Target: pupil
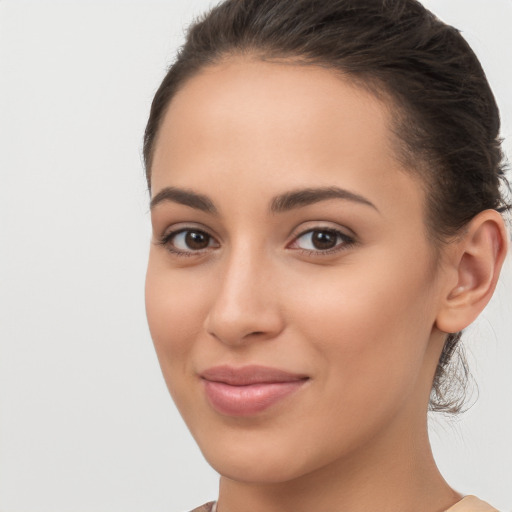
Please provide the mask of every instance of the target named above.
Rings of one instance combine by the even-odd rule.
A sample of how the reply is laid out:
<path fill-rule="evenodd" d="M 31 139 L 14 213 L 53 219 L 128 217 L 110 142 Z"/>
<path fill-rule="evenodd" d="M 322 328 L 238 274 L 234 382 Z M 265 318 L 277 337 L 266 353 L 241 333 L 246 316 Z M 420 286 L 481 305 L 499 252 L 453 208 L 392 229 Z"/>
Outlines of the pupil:
<path fill-rule="evenodd" d="M 316 231 L 313 235 L 312 240 L 313 244 L 316 249 L 329 249 L 335 247 L 337 239 L 337 235 L 334 233 L 326 231 Z"/>
<path fill-rule="evenodd" d="M 204 233 L 191 231 L 186 234 L 185 240 L 188 247 L 192 249 L 203 249 L 208 247 L 209 241 L 209 236 Z"/>

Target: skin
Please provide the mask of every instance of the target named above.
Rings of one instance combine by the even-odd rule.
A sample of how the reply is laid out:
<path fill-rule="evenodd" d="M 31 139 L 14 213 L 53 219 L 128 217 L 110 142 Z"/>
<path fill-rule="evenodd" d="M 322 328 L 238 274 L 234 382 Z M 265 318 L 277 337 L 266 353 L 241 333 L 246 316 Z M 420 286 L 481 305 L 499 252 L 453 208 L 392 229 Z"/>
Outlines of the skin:
<path fill-rule="evenodd" d="M 427 434 L 427 408 L 432 381 L 445 336 L 470 324 L 491 297 L 505 252 L 505 232 L 500 215 L 486 210 L 470 223 L 464 236 L 446 247 L 438 258 L 428 238 L 425 222 L 425 197 L 420 183 L 396 159 L 388 105 L 324 68 L 263 61 L 247 58 L 232 58 L 194 76 L 173 98 L 160 129 L 153 160 L 151 192 L 153 200 L 170 186 L 208 197 L 217 213 L 203 211 L 174 197 L 161 200 L 151 210 L 153 234 L 147 274 L 146 299 L 148 322 L 168 389 L 208 462 L 221 474 L 218 512 L 329 511 L 443 511 L 461 498 L 441 477 L 433 460 Z M 259 364 L 309 376 L 300 390 L 256 415 L 238 418 L 218 413 L 207 401 L 199 374 L 207 368 L 222 364 L 237 366 Z M 274 198 L 294 190 L 336 186 L 364 198 L 374 206 L 346 198 L 329 198 L 276 213 L 269 208 Z M 338 230 L 332 251 L 312 250 L 311 230 Z M 198 250 L 186 245 L 185 235 L 165 236 L 184 229 L 206 232 L 207 247 Z"/>

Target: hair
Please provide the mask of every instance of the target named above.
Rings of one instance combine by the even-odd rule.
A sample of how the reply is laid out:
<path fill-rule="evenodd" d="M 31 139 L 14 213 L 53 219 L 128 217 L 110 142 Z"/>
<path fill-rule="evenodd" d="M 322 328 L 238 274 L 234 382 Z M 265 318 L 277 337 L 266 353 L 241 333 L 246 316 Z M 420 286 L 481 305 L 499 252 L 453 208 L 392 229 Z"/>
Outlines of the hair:
<path fill-rule="evenodd" d="M 499 111 L 484 72 L 475 54 L 457 29 L 442 22 L 415 0 L 225 0 L 198 19 L 189 27 L 186 39 L 154 97 L 145 133 L 143 151 L 148 187 L 151 183 L 152 157 L 161 122 L 173 97 L 188 80 L 204 69 L 236 56 L 266 60 L 288 60 L 304 65 L 316 65 L 328 68 L 383 98 L 390 108 L 398 158 L 413 175 L 419 176 L 427 196 L 426 227 L 435 248 L 450 241 L 482 210 L 492 209 L 502 212 L 510 209 L 499 186 L 506 183 L 501 145 Z M 469 370 L 459 343 L 460 332 L 448 335 L 434 376 L 429 406 L 429 410 L 453 413 L 462 411 Z"/>

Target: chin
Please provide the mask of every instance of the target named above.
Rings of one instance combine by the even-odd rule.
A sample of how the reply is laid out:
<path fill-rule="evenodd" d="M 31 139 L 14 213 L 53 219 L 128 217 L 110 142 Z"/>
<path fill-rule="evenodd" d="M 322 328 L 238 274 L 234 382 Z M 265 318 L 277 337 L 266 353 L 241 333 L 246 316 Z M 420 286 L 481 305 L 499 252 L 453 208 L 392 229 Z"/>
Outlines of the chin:
<path fill-rule="evenodd" d="M 243 482 L 268 484 L 284 482 L 300 476 L 302 467 L 307 466 L 303 454 L 291 453 L 286 443 L 278 442 L 269 435 L 263 437 L 254 433 L 233 432 L 228 436 L 219 436 L 215 439 L 206 439 L 201 436 L 195 438 L 205 458 L 215 471 L 221 475 L 230 479 Z"/>
<path fill-rule="evenodd" d="M 291 432 L 283 436 L 273 436 L 271 432 L 240 432 L 231 431 L 229 435 L 220 435 L 214 438 L 195 437 L 205 458 L 215 471 L 222 476 L 234 481 L 252 484 L 277 484 L 291 481 L 316 471 L 333 462 L 333 459 L 339 457 L 339 453 L 335 455 L 331 447 L 327 450 L 314 450 L 315 446 L 305 446 L 304 439 L 297 440 Z"/>
<path fill-rule="evenodd" d="M 277 484 L 293 480 L 299 477 L 303 474 L 294 464 L 292 465 L 289 458 L 280 458 L 277 454 L 273 458 L 263 457 L 257 457 L 244 460 L 241 456 L 229 457 L 225 456 L 215 457 L 206 457 L 207 461 L 218 474 L 231 480 L 251 484 Z"/>

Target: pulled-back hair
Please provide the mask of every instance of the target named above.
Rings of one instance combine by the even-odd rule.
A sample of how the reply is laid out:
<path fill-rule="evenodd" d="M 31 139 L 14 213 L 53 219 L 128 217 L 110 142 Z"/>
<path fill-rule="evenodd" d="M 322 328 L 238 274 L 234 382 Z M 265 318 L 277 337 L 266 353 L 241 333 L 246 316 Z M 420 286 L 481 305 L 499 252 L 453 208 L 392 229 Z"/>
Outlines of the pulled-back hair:
<path fill-rule="evenodd" d="M 326 67 L 367 89 L 388 103 L 392 117 L 392 128 L 397 137 L 396 155 L 413 174 L 419 177 L 427 196 L 426 226 L 435 248 L 453 239 L 475 215 L 488 208 L 503 212 L 509 208 L 500 190 L 500 182 L 505 183 L 501 142 L 499 138 L 500 122 L 498 107 L 479 61 L 458 30 L 442 22 L 415 0 L 225 0 L 191 25 L 185 42 L 155 95 L 145 133 L 143 150 L 148 183 L 150 187 L 152 158 L 159 129 L 169 103 L 180 88 L 201 70 L 235 56 L 268 60 L 287 60 L 300 64 Z M 462 333 L 448 334 L 434 378 L 430 402 L 431 411 L 457 412 L 462 408 L 468 369 L 458 342 Z M 458 370 L 450 369 L 458 358 Z"/>

